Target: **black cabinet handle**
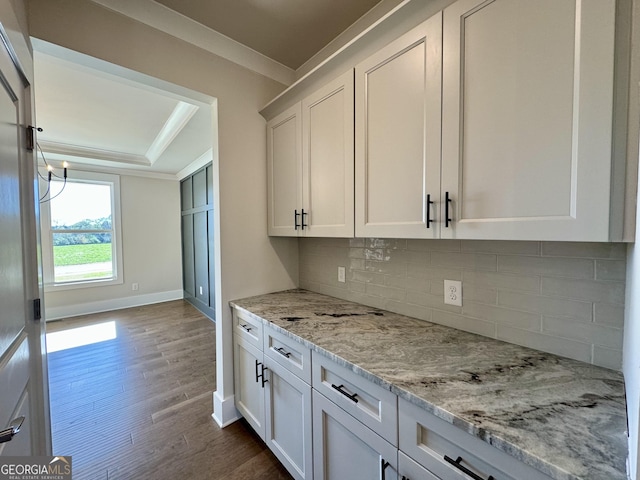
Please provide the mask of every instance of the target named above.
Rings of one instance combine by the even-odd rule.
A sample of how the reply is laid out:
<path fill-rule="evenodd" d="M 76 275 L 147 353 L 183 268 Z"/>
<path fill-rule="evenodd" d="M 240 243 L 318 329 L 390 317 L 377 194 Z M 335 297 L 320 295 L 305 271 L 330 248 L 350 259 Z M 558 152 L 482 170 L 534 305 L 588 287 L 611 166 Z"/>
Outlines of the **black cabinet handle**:
<path fill-rule="evenodd" d="M 14 436 L 19 432 L 25 420 L 25 416 L 21 416 L 13 420 L 8 428 L 4 430 L 0 431 L 0 443 L 5 443 L 11 441 Z"/>
<path fill-rule="evenodd" d="M 301 214 L 297 212 L 297 209 L 295 209 L 294 212 L 294 230 L 296 230 L 298 229 L 300 225 L 298 223 L 298 218 L 300 215 Z"/>
<path fill-rule="evenodd" d="M 290 359 L 291 353 L 286 351 L 281 347 L 277 347 L 279 348 L 275 348 L 274 350 L 283 356 Z"/>
<path fill-rule="evenodd" d="M 301 226 L 302 230 L 306 229 L 304 228 L 309 226 L 305 222 L 305 216 L 309 215 L 308 214 L 303 208 L 301 211 Z"/>
<path fill-rule="evenodd" d="M 358 403 L 357 394 L 358 393 L 350 394 L 344 390 L 344 385 L 342 384 L 338 386 L 335 385 L 335 384 L 331 384 L 332 388 L 336 390 L 354 402 L 354 403 Z"/>
<path fill-rule="evenodd" d="M 448 190 L 445 195 L 445 227 L 449 228 L 449 223 L 452 223 L 452 220 L 449 215 L 450 215 L 450 211 L 449 210 L 452 200 L 449 195 L 449 194 Z"/>
<path fill-rule="evenodd" d="M 475 480 L 484 480 L 484 479 L 472 471 L 461 464 L 463 460 L 459 455 L 456 460 L 454 460 L 446 455 L 444 455 L 444 460 L 446 461 L 460 470 L 464 473 L 469 476 Z M 491 475 L 485 480 L 495 480 L 495 478 Z"/>
<path fill-rule="evenodd" d="M 430 198 L 430 194 L 427 194 L 426 207 L 426 228 L 430 228 L 430 224 L 434 221 L 430 217 L 431 205 L 435 204 L 434 203 Z"/>
<path fill-rule="evenodd" d="M 250 332 L 252 329 L 252 327 L 249 327 L 245 324 L 240 324 L 240 327 L 247 332 Z"/>
<path fill-rule="evenodd" d="M 385 461 L 384 458 L 381 458 L 381 480 L 385 480 L 385 472 L 386 468 L 390 465 L 390 463 Z"/>
<path fill-rule="evenodd" d="M 255 364 L 255 368 L 256 382 L 259 382 L 261 378 L 262 385 L 261 385 L 263 389 L 265 384 L 269 381 L 265 378 L 264 372 L 269 369 L 265 367 L 263 363 L 257 361 L 256 359 Z M 258 373 L 258 369 L 259 365 L 261 367 L 261 371 L 262 372 Z"/>
<path fill-rule="evenodd" d="M 410 480 L 410 478 L 403 475 L 402 478 L 402 480 Z"/>

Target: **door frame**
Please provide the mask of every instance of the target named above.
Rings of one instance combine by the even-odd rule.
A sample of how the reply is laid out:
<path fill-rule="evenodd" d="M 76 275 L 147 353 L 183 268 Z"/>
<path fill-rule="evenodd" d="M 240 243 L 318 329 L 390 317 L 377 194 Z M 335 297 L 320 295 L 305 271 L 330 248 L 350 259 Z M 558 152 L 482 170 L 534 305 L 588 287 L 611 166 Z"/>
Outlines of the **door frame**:
<path fill-rule="evenodd" d="M 19 17 L 27 12 L 15 12 L 13 3 L 9 0 L 0 0 L 0 47 L 9 55 L 22 85 L 11 85 L 20 97 L 19 123 L 21 127 L 19 169 L 21 221 L 25 291 L 29 309 L 33 308 L 33 300 L 40 299 L 40 311 L 44 312 L 43 298 L 42 261 L 40 251 L 39 206 L 37 184 L 37 165 L 36 150 L 27 149 L 28 126 L 34 124 L 33 60 L 27 34 Z M 36 320 L 34 311 L 33 321 L 27 321 L 25 327 L 29 342 L 30 357 L 29 374 L 29 386 L 32 453 L 39 456 L 51 455 L 52 450 L 45 326 L 44 318 Z M 21 1 L 15 8 L 25 7 Z"/>

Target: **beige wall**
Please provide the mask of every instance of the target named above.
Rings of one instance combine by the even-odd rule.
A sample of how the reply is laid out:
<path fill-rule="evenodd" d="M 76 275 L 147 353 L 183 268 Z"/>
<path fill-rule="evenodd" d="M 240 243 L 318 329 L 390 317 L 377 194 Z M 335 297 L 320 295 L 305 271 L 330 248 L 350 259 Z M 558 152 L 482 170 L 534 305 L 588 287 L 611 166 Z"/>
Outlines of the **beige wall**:
<path fill-rule="evenodd" d="M 257 111 L 285 87 L 284 86 L 175 38 L 84 0 L 30 0 L 29 5 L 30 35 L 217 98 L 218 152 L 213 164 L 219 166 L 219 211 L 220 254 L 219 304 L 215 309 L 222 314 L 217 320 L 217 387 L 216 400 L 226 407 L 233 403 L 232 343 L 229 299 L 293 287 L 297 284 L 297 241 L 289 239 L 269 239 L 266 234 L 266 132 L 264 120 Z M 232 416 L 235 410 L 229 406 L 228 411 L 217 413 L 219 421 Z"/>
<path fill-rule="evenodd" d="M 70 290 L 50 291 L 45 294 L 45 315 L 48 320 L 58 318 L 178 298 L 182 298 L 182 287 L 179 182 L 132 176 L 120 176 L 121 204 L 122 246 L 124 269 L 124 284 L 101 287 L 93 287 Z M 133 291 L 131 287 L 134 282 L 139 284 L 139 291 Z"/>

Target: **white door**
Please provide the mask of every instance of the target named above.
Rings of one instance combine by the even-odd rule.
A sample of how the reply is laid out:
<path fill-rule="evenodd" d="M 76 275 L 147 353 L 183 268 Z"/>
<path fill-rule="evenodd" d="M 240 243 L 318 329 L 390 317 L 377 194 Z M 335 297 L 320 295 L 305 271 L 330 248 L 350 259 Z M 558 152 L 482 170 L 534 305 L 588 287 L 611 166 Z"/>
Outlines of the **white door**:
<path fill-rule="evenodd" d="M 234 335 L 235 340 L 234 349 L 235 398 L 236 408 L 264 441 L 265 435 L 265 397 L 263 379 L 264 372 L 263 367 L 263 353 L 254 346 Z"/>
<path fill-rule="evenodd" d="M 303 206 L 305 213 L 305 227 L 302 231 L 303 235 L 315 237 L 354 237 L 354 83 L 353 70 L 349 71 L 303 100 L 302 104 L 303 154 Z"/>
<path fill-rule="evenodd" d="M 494 0 L 460 0 L 444 10 L 443 51 L 443 113 L 442 196 L 449 194 L 450 227 L 442 229 L 441 238 L 609 241 L 615 0 Z"/>
<path fill-rule="evenodd" d="M 268 235 L 273 236 L 297 236 L 302 224 L 302 198 L 301 187 L 302 183 L 301 110 L 301 104 L 297 103 L 271 120 L 267 124 L 267 147 Z"/>
<path fill-rule="evenodd" d="M 389 480 L 398 478 L 397 469 L 397 455 L 398 451 L 395 447 L 322 395 L 314 390 L 313 395 L 314 479 L 319 480 L 340 480 L 344 479 L 359 480 Z"/>
<path fill-rule="evenodd" d="M 441 117 L 442 17 L 439 13 L 356 66 L 356 114 L 355 153 L 356 237 L 437 238 L 440 219 L 436 216 L 440 195 Z"/>
<path fill-rule="evenodd" d="M 0 444 L 0 455 L 46 455 L 50 453 L 48 411 L 44 383 L 47 356 L 42 353 L 43 322 L 34 321 L 33 299 L 38 295 L 38 261 L 36 251 L 37 238 L 35 225 L 34 160 L 33 153 L 26 149 L 26 123 L 31 116 L 26 106 L 31 105 L 29 84 L 26 78 L 14 63 L 15 54 L 3 29 L 0 29 L 0 117 L 0 429 L 5 430 L 15 418 L 23 416 L 25 420 L 19 432 L 8 442 Z"/>
<path fill-rule="evenodd" d="M 275 455 L 283 464 L 294 478 L 298 480 L 308 480 L 313 478 L 312 459 L 312 439 L 311 386 L 265 355 L 265 361 L 269 371 L 266 389 L 265 407 L 266 413 L 266 443 Z"/>

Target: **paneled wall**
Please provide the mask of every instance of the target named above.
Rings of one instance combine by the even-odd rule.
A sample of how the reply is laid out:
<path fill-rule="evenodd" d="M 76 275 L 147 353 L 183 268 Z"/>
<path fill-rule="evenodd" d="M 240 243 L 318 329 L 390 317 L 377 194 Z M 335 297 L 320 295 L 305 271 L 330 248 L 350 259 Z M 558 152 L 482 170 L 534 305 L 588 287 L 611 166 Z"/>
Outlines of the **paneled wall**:
<path fill-rule="evenodd" d="M 184 298 L 208 316 L 215 321 L 215 292 L 214 231 L 213 178 L 212 165 L 210 164 L 181 181 L 182 239 L 183 279 Z"/>
<path fill-rule="evenodd" d="M 306 238 L 299 241 L 300 287 L 494 338 L 617 370 L 621 370 L 624 315 L 626 244 L 586 243 L 379 239 L 316 239 Z M 459 307 L 444 304 L 444 279 L 462 280 L 463 306 Z M 338 283 L 337 266 L 346 266 L 346 283 Z"/>

